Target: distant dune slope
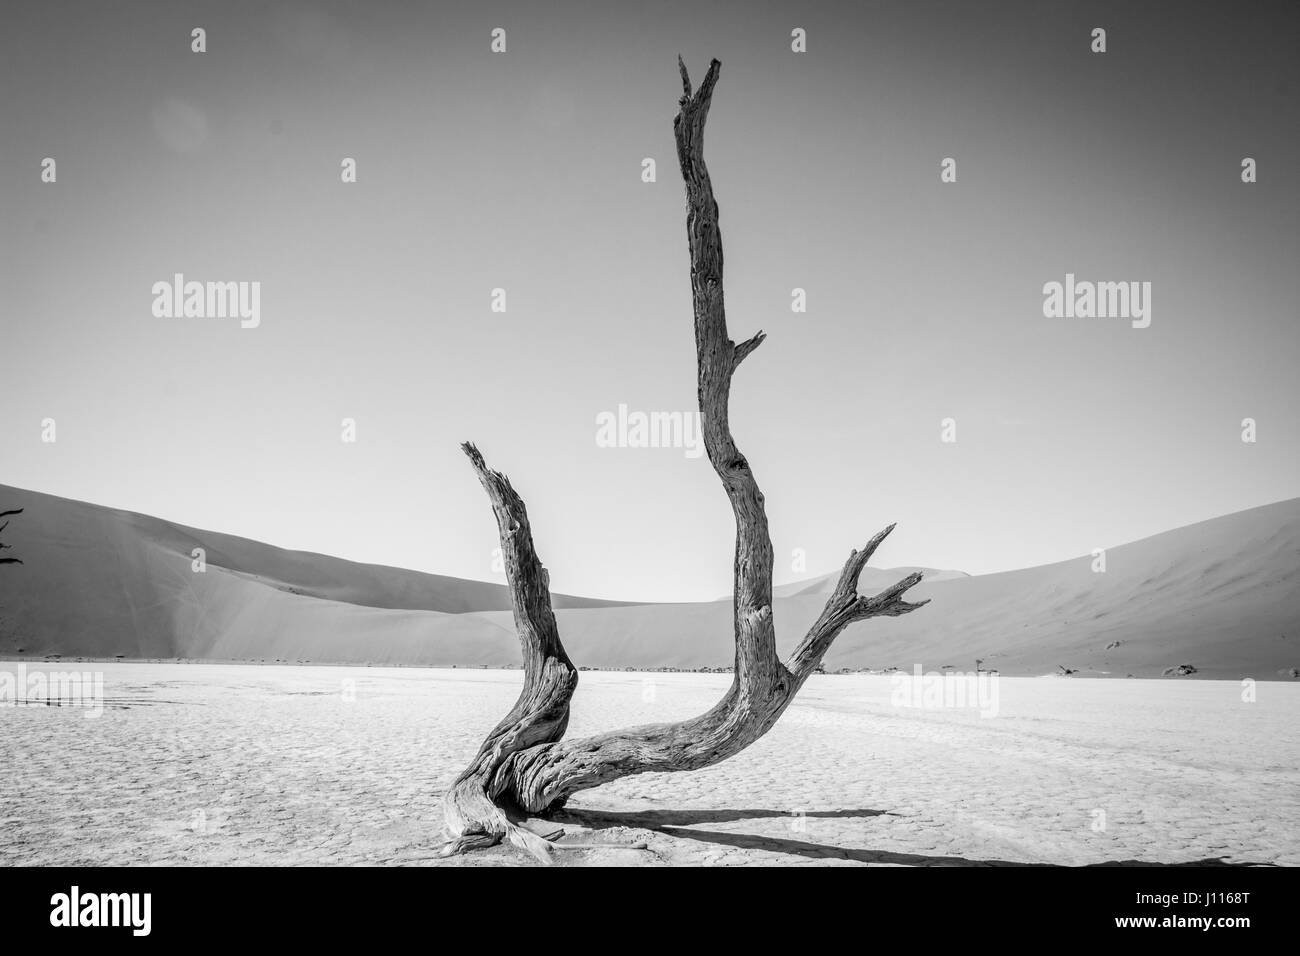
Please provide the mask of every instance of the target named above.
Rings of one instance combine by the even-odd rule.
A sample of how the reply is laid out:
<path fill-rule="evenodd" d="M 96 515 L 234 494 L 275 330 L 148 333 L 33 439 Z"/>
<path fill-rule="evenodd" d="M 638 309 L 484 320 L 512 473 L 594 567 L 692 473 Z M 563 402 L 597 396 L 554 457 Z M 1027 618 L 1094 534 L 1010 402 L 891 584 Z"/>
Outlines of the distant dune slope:
<path fill-rule="evenodd" d="M 438 633 L 454 640 L 463 635 L 479 654 L 498 643 L 501 656 L 518 650 L 512 630 L 500 636 L 495 625 L 456 620 L 471 612 L 509 609 L 509 594 L 504 585 L 353 562 L 323 555 L 285 550 L 239 537 L 185 527 L 156 518 L 0 485 L 1 510 L 23 508 L 25 513 L 13 519 L 4 537 L 25 564 L 5 567 L 0 579 L 0 653 L 46 654 L 145 657 L 236 657 L 399 662 L 429 659 L 430 622 L 441 621 Z M 618 603 L 555 594 L 556 608 L 614 606 Z M 196 574 L 191 568 L 193 549 L 204 548 L 207 571 Z"/>
<path fill-rule="evenodd" d="M 179 526 L 150 517 L 0 485 L 0 505 L 26 509 L 5 534 L 25 564 L 0 569 L 0 655 L 190 658 L 479 666 L 517 665 L 518 653 L 505 587 L 281 549 L 241 538 Z M 1300 498 L 1196 524 L 1107 550 L 1105 573 L 1093 573 L 1091 557 L 983 577 L 934 571 L 911 593 L 934 600 L 921 613 L 855 624 L 838 639 L 826 667 L 973 668 L 976 658 L 1006 674 L 1046 674 L 1062 666 L 1087 674 L 1158 676 L 1167 668 L 1188 662 L 1204 677 L 1275 679 L 1300 664 Z M 732 663 L 731 601 L 691 604 L 634 605 L 556 595 L 557 618 L 574 662 L 589 667 L 721 666 Z M 836 574 L 777 587 L 774 610 L 781 650 L 791 649 L 820 610 Z M 867 570 L 862 591 L 867 594 L 914 569 Z M 207 550 L 207 572 L 196 575 L 189 564 L 193 547 Z"/>
<path fill-rule="evenodd" d="M 865 568 L 859 581 L 860 589 L 863 593 L 872 590 L 878 591 L 895 583 L 913 572 L 919 571 L 923 573 L 925 581 L 930 582 L 961 579 L 971 576 L 961 571 L 943 570 L 913 566 L 905 566 L 894 568 Z M 809 579 L 776 586 L 772 589 L 774 597 L 783 598 L 815 594 L 827 596 L 832 592 L 841 572 L 837 571 Z"/>

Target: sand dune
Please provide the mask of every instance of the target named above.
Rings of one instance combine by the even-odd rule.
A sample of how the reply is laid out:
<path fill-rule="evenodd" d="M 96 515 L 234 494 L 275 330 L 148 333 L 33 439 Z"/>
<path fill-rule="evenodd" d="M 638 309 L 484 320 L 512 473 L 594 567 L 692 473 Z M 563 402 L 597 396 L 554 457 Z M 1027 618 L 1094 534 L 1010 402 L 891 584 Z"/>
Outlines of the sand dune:
<path fill-rule="evenodd" d="M 165 658 L 482 666 L 517 665 L 518 651 L 504 586 L 288 551 L 245 539 L 180 526 L 154 518 L 0 485 L 3 505 L 27 509 L 5 534 L 25 563 L 0 573 L 0 655 Z M 1300 499 L 1292 499 L 1182 528 L 1108 550 L 1106 573 L 1093 573 L 1091 557 L 1000 574 L 972 577 L 949 571 L 933 572 L 912 593 L 934 600 L 923 612 L 857 624 L 840 637 L 826 661 L 827 668 L 973 668 L 976 657 L 1004 674 L 1039 675 L 1069 667 L 1081 676 L 1160 676 L 1166 668 L 1191 663 L 1198 677 L 1276 679 L 1300 664 Z M 574 662 L 588 667 L 716 667 L 732 663 L 731 602 L 636 605 L 556 595 L 560 629 Z M 790 649 L 819 612 L 835 574 L 777 587 L 774 610 L 781 649 Z M 863 592 L 882 587 L 914 569 L 867 569 Z M 195 546 L 207 549 L 207 572 L 193 573 L 190 554 Z"/>
<path fill-rule="evenodd" d="M 966 572 L 911 566 L 892 568 L 865 568 L 859 580 L 860 592 L 879 591 L 895 583 L 913 572 L 922 572 L 924 581 L 931 582 L 960 579 L 971 577 Z M 837 570 L 823 575 L 774 587 L 773 594 L 777 599 L 807 595 L 829 595 L 836 585 L 841 572 Z"/>
<path fill-rule="evenodd" d="M 470 616 L 473 612 L 509 609 L 511 601 L 504 585 L 353 562 L 314 553 L 290 551 L 238 537 L 190 528 L 147 516 L 0 485 L 0 501 L 25 512 L 11 523 L 5 537 L 25 564 L 8 568 L 0 581 L 0 654 L 16 653 L 139 657 L 401 662 L 436 659 L 450 663 L 517 658 L 515 634 Z M 474 645 L 476 655 L 447 659 L 429 646 L 435 624 L 440 646 Z M 616 606 L 615 602 L 556 594 L 555 608 Z M 193 549 L 205 549 L 206 572 L 192 571 Z"/>

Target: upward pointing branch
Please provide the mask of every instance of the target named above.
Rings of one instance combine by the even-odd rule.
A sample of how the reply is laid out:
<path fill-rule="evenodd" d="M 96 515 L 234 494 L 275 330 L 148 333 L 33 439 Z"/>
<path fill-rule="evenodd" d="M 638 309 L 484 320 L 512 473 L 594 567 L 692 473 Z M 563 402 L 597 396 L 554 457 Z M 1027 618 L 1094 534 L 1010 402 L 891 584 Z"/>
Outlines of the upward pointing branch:
<path fill-rule="evenodd" d="M 862 550 L 851 552 L 838 581 L 820 616 L 785 665 L 800 683 L 815 671 L 838 634 L 850 623 L 876 616 L 898 616 L 924 606 L 928 599 L 913 604 L 902 600 L 903 593 L 921 581 L 921 572 L 914 572 L 870 599 L 857 595 L 857 586 L 862 572 L 871 556 L 896 526 L 892 523 L 873 537 Z"/>
<path fill-rule="evenodd" d="M 504 474 L 489 469 L 479 451 L 472 443 L 466 442 L 461 446 L 490 499 L 498 526 L 504 564 L 512 601 L 516 628 L 524 654 L 525 671 L 529 672 L 547 658 L 557 657 L 568 663 L 557 629 L 549 592 L 549 575 L 536 553 L 525 505 Z"/>
<path fill-rule="evenodd" d="M 684 92 L 674 126 L 679 163 L 685 186 L 697 363 L 697 394 L 705 448 L 731 502 L 737 531 L 733 568 L 735 651 L 735 667 L 741 690 L 764 695 L 783 682 L 784 673 L 776 654 L 771 602 L 773 556 L 764 499 L 747 459 L 736 445 L 729 426 L 729 395 L 734 369 L 765 339 L 762 332 L 738 346 L 730 340 L 726 322 L 723 283 L 724 262 L 718 209 L 703 152 L 704 128 L 721 63 L 715 58 L 694 94 L 684 65 L 679 56 Z"/>

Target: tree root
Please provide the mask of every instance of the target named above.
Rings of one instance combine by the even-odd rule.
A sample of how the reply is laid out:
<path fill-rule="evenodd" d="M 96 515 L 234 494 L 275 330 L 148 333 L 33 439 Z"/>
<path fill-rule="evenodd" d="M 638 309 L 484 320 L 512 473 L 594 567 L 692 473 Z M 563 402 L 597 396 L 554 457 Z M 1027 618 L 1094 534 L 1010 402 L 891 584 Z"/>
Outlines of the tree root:
<path fill-rule="evenodd" d="M 463 834 L 446 843 L 439 851 L 437 857 L 443 858 L 466 853 L 476 849 L 485 849 L 499 844 L 504 837 L 499 834 L 478 833 L 474 834 Z"/>
<path fill-rule="evenodd" d="M 566 832 L 561 828 L 543 836 L 516 824 L 509 823 L 505 834 L 481 832 L 461 834 L 448 842 L 437 853 L 438 858 L 445 858 L 495 846 L 507 839 L 512 844 L 527 852 L 544 865 L 552 864 L 551 853 L 555 851 L 569 851 L 595 849 L 619 849 L 648 850 L 650 846 L 644 841 L 626 844 L 614 843 L 597 843 L 565 844 L 557 842 Z"/>

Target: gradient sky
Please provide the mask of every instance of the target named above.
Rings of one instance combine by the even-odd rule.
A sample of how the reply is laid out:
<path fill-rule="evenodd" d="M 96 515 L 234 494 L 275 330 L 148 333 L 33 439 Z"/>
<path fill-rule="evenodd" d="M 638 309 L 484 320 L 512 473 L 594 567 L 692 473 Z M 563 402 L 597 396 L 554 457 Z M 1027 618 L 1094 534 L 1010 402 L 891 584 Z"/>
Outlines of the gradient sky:
<path fill-rule="evenodd" d="M 770 335 L 733 383 L 732 428 L 766 495 L 780 582 L 831 570 L 885 523 L 900 525 L 875 562 L 991 572 L 1059 560 L 1300 493 L 1297 117 L 1297 4 L 906 3 L 437 3 L 31 3 L 8 9 L 0 46 L 1 482 L 351 559 L 487 580 L 496 531 L 488 504 L 457 444 L 471 438 L 524 495 L 554 589 L 595 596 L 656 600 L 710 599 L 730 591 L 731 509 L 707 461 L 675 450 L 597 448 L 594 422 L 601 411 L 694 409 L 695 371 L 683 194 L 672 142 L 680 51 L 697 81 L 714 55 L 723 63 L 705 139 L 723 227 L 731 336 Z M 192 279 L 262 282 L 262 327 L 242 330 L 237 320 L 154 318 L 151 285 L 178 272 Z M 1152 327 L 1138 331 L 1119 319 L 1044 319 L 1042 286 L 1070 272 L 1082 279 L 1152 282 Z M 1258 159 L 1259 183 L 1240 183 L 1243 156 Z M 342 157 L 357 158 L 359 183 L 340 183 Z M 1108 53 L 1089 52 L 1092 27 L 1108 29 Z M 208 30 L 208 53 L 189 52 L 193 26 Z M 790 312 L 791 288 L 807 289 L 808 313 Z M 39 181 L 44 156 L 58 160 L 58 183 Z M 957 183 L 940 184 L 939 162 L 956 158 Z M 808 30 L 808 53 L 790 52 L 792 28 Z M 492 288 L 507 289 L 508 313 L 489 311 Z M 490 30 L 507 29 L 507 53 L 490 53 Z M 942 418 L 957 419 L 957 443 L 939 442 Z M 1239 440 L 1245 416 L 1258 420 L 1258 443 Z M 641 182 L 642 157 L 657 159 L 658 182 Z M 342 418 L 357 419 L 357 443 L 340 441 Z M 57 443 L 40 441 L 45 417 L 57 420 Z M 806 550 L 806 572 L 791 570 L 792 549 Z"/>

